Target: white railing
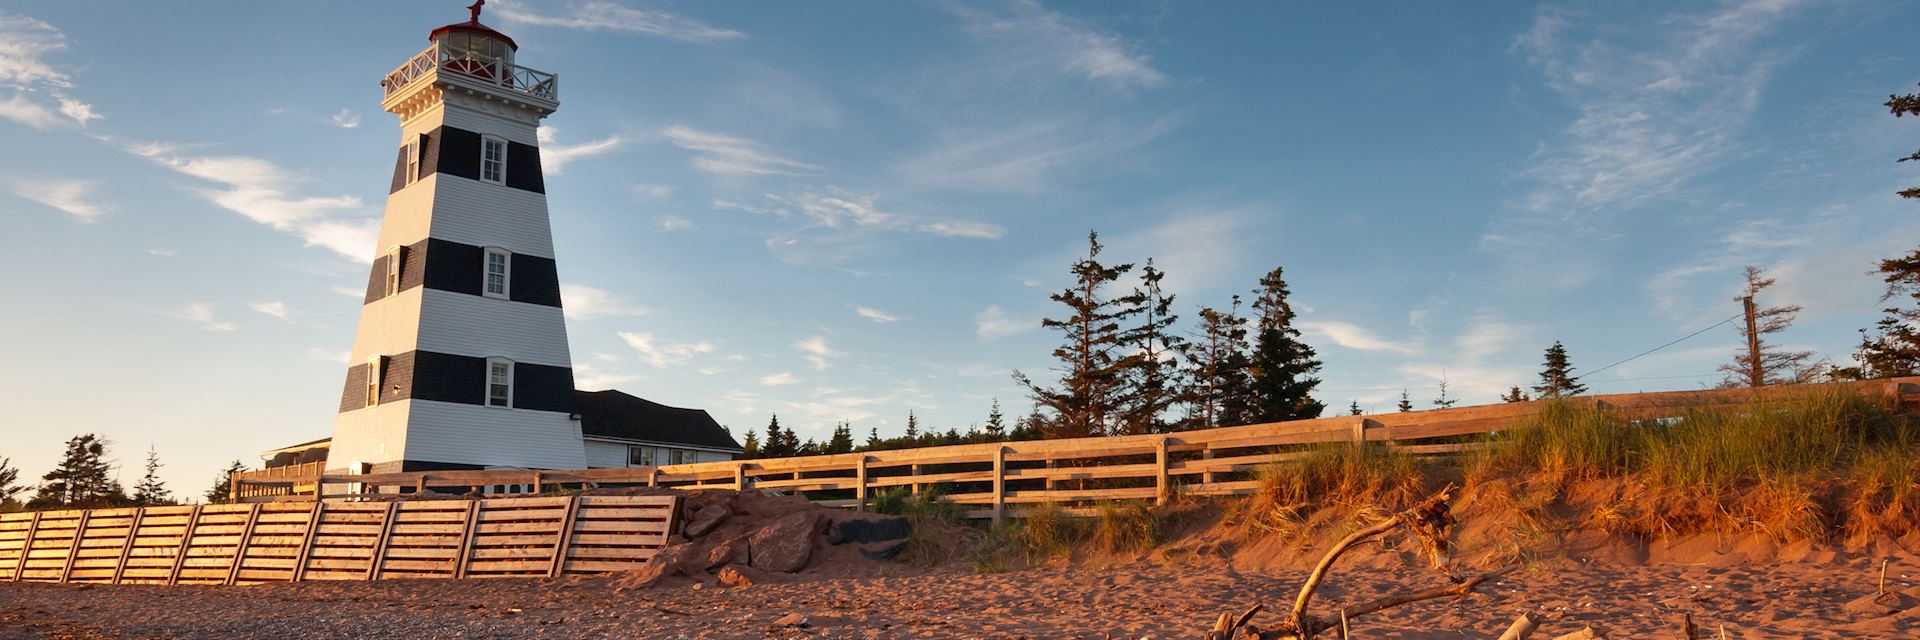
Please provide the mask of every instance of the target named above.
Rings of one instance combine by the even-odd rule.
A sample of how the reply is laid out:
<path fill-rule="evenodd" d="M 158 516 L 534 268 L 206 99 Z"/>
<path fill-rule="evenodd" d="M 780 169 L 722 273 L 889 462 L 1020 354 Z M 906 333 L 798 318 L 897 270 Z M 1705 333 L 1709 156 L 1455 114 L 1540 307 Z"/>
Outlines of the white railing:
<path fill-rule="evenodd" d="M 382 82 L 386 95 L 391 96 L 423 77 L 437 70 L 454 73 L 489 84 L 509 89 L 535 97 L 557 101 L 557 74 L 537 70 L 474 55 L 470 52 L 453 52 L 436 42 L 388 74 Z"/>

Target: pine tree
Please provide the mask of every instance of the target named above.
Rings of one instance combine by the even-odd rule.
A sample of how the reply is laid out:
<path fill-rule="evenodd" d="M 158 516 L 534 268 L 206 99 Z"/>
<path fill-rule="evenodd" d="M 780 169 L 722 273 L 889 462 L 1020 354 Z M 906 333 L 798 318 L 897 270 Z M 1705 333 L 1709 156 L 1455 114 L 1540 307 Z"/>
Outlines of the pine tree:
<path fill-rule="evenodd" d="M 797 454 L 801 444 L 796 433 L 791 430 L 783 429 L 778 422 L 777 414 L 773 414 L 770 419 L 765 442 L 760 446 L 761 458 L 778 458 L 791 457 Z"/>
<path fill-rule="evenodd" d="M 1906 256 L 1882 260 L 1877 268 L 1887 286 L 1880 300 L 1885 303 L 1904 297 L 1912 305 L 1904 308 L 1896 303 L 1881 309 L 1886 314 L 1871 330 L 1861 329 L 1861 344 L 1855 355 L 1856 365 L 1840 372 L 1845 378 L 1872 379 L 1920 375 L 1920 249 Z"/>
<path fill-rule="evenodd" d="M 1735 300 L 1743 303 L 1749 311 L 1751 327 L 1744 323 L 1738 327 L 1744 342 L 1731 363 L 1720 365 L 1719 370 L 1729 374 L 1722 387 L 1757 387 L 1797 380 L 1801 377 L 1813 353 L 1809 351 L 1786 351 L 1769 342 L 1765 337 L 1789 329 L 1795 316 L 1802 308 L 1798 305 L 1777 306 L 1761 308 L 1757 306 L 1757 295 L 1775 283 L 1775 279 L 1763 277 L 1763 270 L 1749 265 L 1745 270 L 1743 295 Z"/>
<path fill-rule="evenodd" d="M 985 437 L 990 441 L 1002 441 L 1006 439 L 1006 430 L 1003 413 L 997 398 L 993 398 L 990 410 L 984 430 Z"/>
<path fill-rule="evenodd" d="M 877 427 L 871 427 L 870 430 L 869 436 L 865 444 L 865 448 L 871 450 L 877 448 L 882 442 L 878 434 Z"/>
<path fill-rule="evenodd" d="M 1409 395 L 1407 390 L 1403 389 L 1400 399 L 1396 406 L 1397 410 L 1400 412 L 1411 412 L 1413 409 L 1413 405 L 1410 400 Z"/>
<path fill-rule="evenodd" d="M 112 465 L 105 460 L 107 441 L 93 434 L 85 434 L 69 439 L 62 461 L 51 471 L 46 474 L 34 498 L 27 504 L 31 508 L 49 508 L 53 507 L 90 508 L 121 506 L 129 502 L 120 483 L 111 477 Z"/>
<path fill-rule="evenodd" d="M 910 441 L 918 441 L 920 437 L 919 426 L 917 417 L 913 410 L 910 408 L 903 437 Z"/>
<path fill-rule="evenodd" d="M 1889 101 L 1884 104 L 1896 118 L 1908 115 L 1920 116 L 1920 94 L 1907 94 L 1903 95 L 1890 95 Z M 1920 198 L 1920 188 L 1908 188 L 1897 193 L 1904 198 Z M 1907 156 L 1897 159 L 1895 162 L 1920 161 L 1920 150 Z"/>
<path fill-rule="evenodd" d="M 1362 408 L 1358 405 L 1357 400 L 1358 399 L 1350 401 L 1349 414 L 1351 416 L 1358 416 L 1363 415 Z"/>
<path fill-rule="evenodd" d="M 246 467 L 240 460 L 235 460 L 217 476 L 215 484 L 204 494 L 208 504 L 225 504 L 232 501 L 232 480 L 235 475 L 247 471 Z"/>
<path fill-rule="evenodd" d="M 755 430 L 750 429 L 747 433 L 742 443 L 742 452 L 739 459 L 754 459 L 760 457 L 761 453 L 761 445 L 758 435 Z"/>
<path fill-rule="evenodd" d="M 1283 268 L 1276 267 L 1260 280 L 1253 306 L 1259 315 L 1256 325 L 1256 346 L 1252 356 L 1254 421 L 1265 422 L 1318 418 L 1326 406 L 1309 395 L 1321 380 L 1313 376 L 1321 367 L 1313 349 L 1300 340 L 1301 334 L 1293 324 L 1296 316 L 1288 300 L 1290 291 L 1283 278 Z"/>
<path fill-rule="evenodd" d="M 829 441 L 824 445 L 823 453 L 830 454 L 852 453 L 854 446 L 850 423 L 842 422 L 836 426 Z"/>
<path fill-rule="evenodd" d="M 19 476 L 19 469 L 11 465 L 10 458 L 0 457 L 0 512 L 19 510 L 23 505 L 17 501 L 17 496 L 27 488 L 18 484 Z"/>
<path fill-rule="evenodd" d="M 166 488 L 157 475 L 160 464 L 157 457 L 157 451 L 150 445 L 145 467 L 145 474 L 140 482 L 136 487 L 132 499 L 134 506 L 167 506 L 175 504 L 170 491 Z"/>
<path fill-rule="evenodd" d="M 1200 429 L 1249 423 L 1252 411 L 1251 394 L 1251 366 L 1245 321 L 1238 314 L 1241 301 L 1238 295 L 1231 297 L 1231 305 L 1226 313 L 1205 306 L 1199 312 L 1200 323 L 1193 335 L 1194 339 L 1186 343 L 1184 353 L 1187 364 L 1189 420 L 1185 428 Z"/>
<path fill-rule="evenodd" d="M 1458 399 L 1449 397 L 1449 388 L 1450 384 L 1444 372 L 1438 382 L 1439 396 L 1431 402 L 1438 408 L 1443 409 L 1450 408 L 1457 404 Z"/>
<path fill-rule="evenodd" d="M 1044 435 L 1051 438 L 1102 435 L 1116 431 L 1114 421 L 1120 417 L 1115 395 L 1121 383 L 1122 368 L 1120 354 L 1128 348 L 1121 324 L 1142 311 L 1144 299 L 1139 292 L 1108 299 L 1106 289 L 1133 268 L 1131 264 L 1104 265 L 1097 260 L 1102 249 L 1095 231 L 1088 234 L 1088 253 L 1071 266 L 1075 285 L 1049 297 L 1070 309 L 1067 319 L 1043 318 L 1042 326 L 1063 332 L 1066 342 L 1051 354 L 1060 362 L 1058 386 L 1041 386 L 1016 369 L 1013 378 L 1027 389 L 1034 400 L 1052 410 L 1057 418 L 1047 423 Z"/>
<path fill-rule="evenodd" d="M 1122 407 L 1121 434 L 1159 433 L 1168 431 L 1167 413 L 1182 395 L 1178 382 L 1178 362 L 1171 357 L 1180 352 L 1184 339 L 1170 331 L 1179 318 L 1173 311 L 1174 295 L 1165 292 L 1160 284 L 1166 274 L 1156 268 L 1150 257 L 1141 273 L 1141 283 L 1134 293 L 1141 301 L 1141 323 L 1124 334 L 1123 342 L 1134 346 L 1135 352 L 1122 359 L 1124 387 L 1119 402 Z"/>
<path fill-rule="evenodd" d="M 1528 402 L 1532 399 L 1519 386 L 1512 386 L 1508 392 L 1500 397 L 1501 401 L 1508 403 Z"/>
<path fill-rule="evenodd" d="M 1559 340 L 1545 350 L 1543 369 L 1540 374 L 1541 383 L 1532 388 L 1542 398 L 1555 398 L 1580 394 L 1586 392 L 1586 387 L 1572 374 L 1574 370 L 1570 363 L 1566 349 Z"/>

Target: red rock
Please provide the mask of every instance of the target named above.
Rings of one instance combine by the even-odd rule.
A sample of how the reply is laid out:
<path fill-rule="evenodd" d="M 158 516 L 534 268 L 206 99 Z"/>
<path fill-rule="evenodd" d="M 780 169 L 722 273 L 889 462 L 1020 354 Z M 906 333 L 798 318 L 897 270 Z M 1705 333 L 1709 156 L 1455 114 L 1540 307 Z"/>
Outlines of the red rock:
<path fill-rule="evenodd" d="M 817 511 L 801 511 L 788 514 L 753 533 L 749 539 L 750 567 L 762 570 L 787 573 L 798 571 L 805 567 L 810 558 L 815 537 L 821 529 L 824 517 Z"/>
<path fill-rule="evenodd" d="M 732 515 L 732 510 L 723 503 L 716 503 L 702 507 L 695 512 L 683 528 L 683 534 L 689 538 L 698 538 L 705 535 L 722 522 Z"/>
<path fill-rule="evenodd" d="M 718 571 L 715 576 L 720 583 L 729 587 L 744 587 L 753 585 L 755 582 L 752 578 L 735 566 L 727 566 Z"/>

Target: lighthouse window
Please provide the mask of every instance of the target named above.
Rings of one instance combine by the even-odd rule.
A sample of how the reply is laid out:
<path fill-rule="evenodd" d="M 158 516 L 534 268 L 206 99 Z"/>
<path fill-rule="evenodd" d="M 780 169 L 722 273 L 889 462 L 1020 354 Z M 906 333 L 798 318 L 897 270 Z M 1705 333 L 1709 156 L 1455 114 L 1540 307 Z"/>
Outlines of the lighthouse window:
<path fill-rule="evenodd" d="M 496 183 L 504 183 L 504 169 L 506 161 L 507 145 L 502 139 L 485 138 L 482 144 L 483 155 L 481 170 L 481 180 Z"/>
<path fill-rule="evenodd" d="M 366 382 L 367 380 L 365 406 L 372 407 L 379 404 L 380 391 L 383 384 L 385 356 L 372 356 L 367 360 Z"/>
<path fill-rule="evenodd" d="M 384 292 L 384 296 L 391 296 L 399 293 L 404 249 L 400 246 L 393 246 L 387 254 Z"/>
<path fill-rule="evenodd" d="M 504 359 L 488 359 L 489 375 L 487 405 L 491 407 L 510 407 L 512 391 L 512 362 Z"/>
<path fill-rule="evenodd" d="M 485 253 L 485 275 L 484 294 L 489 297 L 505 298 L 509 296 L 510 278 L 510 260 L 511 254 L 503 250 L 488 248 Z"/>
<path fill-rule="evenodd" d="M 423 144 L 418 140 L 407 143 L 406 156 L 405 183 L 410 185 L 420 178 Z"/>

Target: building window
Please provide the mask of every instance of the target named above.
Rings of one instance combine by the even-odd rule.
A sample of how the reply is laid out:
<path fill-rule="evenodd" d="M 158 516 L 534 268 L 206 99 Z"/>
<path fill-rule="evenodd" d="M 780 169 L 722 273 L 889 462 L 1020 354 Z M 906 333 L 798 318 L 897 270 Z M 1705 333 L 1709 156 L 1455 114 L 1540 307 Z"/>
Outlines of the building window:
<path fill-rule="evenodd" d="M 420 179 L 425 145 L 422 140 L 425 136 L 421 135 L 406 145 L 406 164 L 404 182 L 409 185 Z"/>
<path fill-rule="evenodd" d="M 647 467 L 654 466 L 654 449 L 650 447 L 632 446 L 628 446 L 628 466 Z"/>
<path fill-rule="evenodd" d="M 502 358 L 489 358 L 488 363 L 488 379 L 487 406 L 492 407 L 510 408 L 512 395 L 513 373 L 513 362 Z"/>
<path fill-rule="evenodd" d="M 391 296 L 399 293 L 403 260 L 404 248 L 400 246 L 393 246 L 387 253 L 384 296 Z"/>
<path fill-rule="evenodd" d="M 510 283 L 511 253 L 501 249 L 489 248 L 485 250 L 484 283 L 483 294 L 489 297 L 508 298 L 510 293 Z"/>
<path fill-rule="evenodd" d="M 365 406 L 369 407 L 378 406 L 384 380 L 384 372 L 386 361 L 386 356 L 371 356 L 367 361 L 366 379 L 367 383 L 366 389 Z"/>
<path fill-rule="evenodd" d="M 671 465 L 679 465 L 687 463 L 686 457 L 687 451 L 675 449 L 670 451 L 669 458 Z"/>
<path fill-rule="evenodd" d="M 485 138 L 482 142 L 483 155 L 481 169 L 481 180 L 498 184 L 504 182 L 504 170 L 507 159 L 507 144 L 503 140 L 491 138 Z"/>

